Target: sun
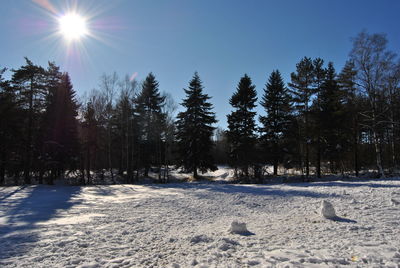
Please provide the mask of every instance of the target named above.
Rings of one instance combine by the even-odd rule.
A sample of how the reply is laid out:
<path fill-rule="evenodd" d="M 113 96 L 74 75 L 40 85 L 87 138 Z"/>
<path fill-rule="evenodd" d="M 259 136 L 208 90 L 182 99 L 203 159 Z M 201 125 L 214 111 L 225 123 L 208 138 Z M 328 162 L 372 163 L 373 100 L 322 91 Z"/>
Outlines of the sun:
<path fill-rule="evenodd" d="M 58 19 L 59 23 L 59 32 L 63 35 L 66 40 L 71 41 L 78 41 L 83 37 L 88 34 L 88 30 L 86 20 L 81 16 L 75 13 L 68 13 L 70 14 L 66 14 Z"/>

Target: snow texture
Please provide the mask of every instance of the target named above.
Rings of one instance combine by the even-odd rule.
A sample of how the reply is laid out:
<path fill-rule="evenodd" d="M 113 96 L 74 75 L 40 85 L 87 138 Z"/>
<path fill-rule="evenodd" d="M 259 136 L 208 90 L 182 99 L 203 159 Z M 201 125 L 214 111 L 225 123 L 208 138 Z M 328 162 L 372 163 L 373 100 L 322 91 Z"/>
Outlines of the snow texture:
<path fill-rule="evenodd" d="M 0 267 L 115 267 L 269 267 L 400 267 L 400 233 L 398 229 L 400 218 L 400 207 L 394 201 L 400 200 L 400 179 L 367 181 L 345 181 L 272 185 L 238 185 L 222 183 L 182 183 L 138 185 L 86 186 L 42 186 L 0 187 Z M 337 214 L 344 218 L 326 220 L 320 216 L 321 200 L 328 200 L 334 204 Z M 233 221 L 244 223 L 254 235 L 238 235 L 226 231 Z"/>

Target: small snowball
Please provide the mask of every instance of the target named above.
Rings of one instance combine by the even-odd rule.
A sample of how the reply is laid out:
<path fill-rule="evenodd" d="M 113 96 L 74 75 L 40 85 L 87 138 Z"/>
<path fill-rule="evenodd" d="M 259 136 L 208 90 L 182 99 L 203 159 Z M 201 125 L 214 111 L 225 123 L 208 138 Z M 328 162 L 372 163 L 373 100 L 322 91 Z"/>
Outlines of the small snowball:
<path fill-rule="evenodd" d="M 238 234 L 242 234 L 249 233 L 248 229 L 247 231 L 246 223 L 239 222 L 235 221 L 233 221 L 229 230 L 230 233 Z"/>
<path fill-rule="evenodd" d="M 332 204 L 329 202 L 325 200 L 323 200 L 321 206 L 321 215 L 326 218 L 329 219 L 336 218 L 337 216 L 335 212 L 335 210 Z"/>

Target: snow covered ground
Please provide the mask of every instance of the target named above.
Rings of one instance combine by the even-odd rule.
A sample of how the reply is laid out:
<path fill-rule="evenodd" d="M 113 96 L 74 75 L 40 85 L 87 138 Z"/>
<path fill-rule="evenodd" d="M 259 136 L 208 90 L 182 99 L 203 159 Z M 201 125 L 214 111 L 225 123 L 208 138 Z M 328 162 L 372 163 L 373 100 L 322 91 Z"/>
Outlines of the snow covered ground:
<path fill-rule="evenodd" d="M 400 267 L 400 180 L 345 181 L 282 185 L 238 185 L 219 183 L 182 183 L 159 185 L 126 185 L 104 186 L 36 186 L 0 188 L 0 267 L 332 267 L 336 266 L 365 267 Z M 338 217 L 332 220 L 321 217 L 320 212 L 322 200 L 331 201 Z M 238 234 L 228 232 L 233 221 L 246 224 L 248 232 Z"/>

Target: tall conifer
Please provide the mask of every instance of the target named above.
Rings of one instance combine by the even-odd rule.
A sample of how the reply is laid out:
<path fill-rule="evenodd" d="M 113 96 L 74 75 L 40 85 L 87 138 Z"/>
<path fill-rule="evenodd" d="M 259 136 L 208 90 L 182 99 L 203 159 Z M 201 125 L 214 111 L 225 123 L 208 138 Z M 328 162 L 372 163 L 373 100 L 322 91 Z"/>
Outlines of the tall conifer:
<path fill-rule="evenodd" d="M 205 172 L 208 170 L 217 170 L 211 155 L 211 151 L 213 146 L 212 136 L 215 128 L 213 125 L 216 121 L 214 112 L 212 111 L 213 107 L 209 101 L 210 97 L 203 92 L 202 82 L 197 72 L 196 72 L 189 84 L 188 89 L 184 89 L 186 96 L 181 105 L 186 109 L 177 115 L 177 139 L 179 154 L 179 163 L 187 172 L 193 172 L 194 178 L 198 178 L 198 171 Z"/>
<path fill-rule="evenodd" d="M 249 168 L 252 163 L 254 163 L 255 149 L 256 139 L 257 141 L 255 118 L 256 113 L 254 110 L 257 100 L 255 87 L 252 83 L 251 79 L 246 73 L 240 80 L 236 90 L 230 99 L 229 102 L 234 109 L 227 117 L 228 121 L 228 129 L 227 134 L 229 145 L 230 145 L 229 156 L 231 164 L 235 169 L 239 168 L 244 174 L 245 180 L 249 180 Z"/>

